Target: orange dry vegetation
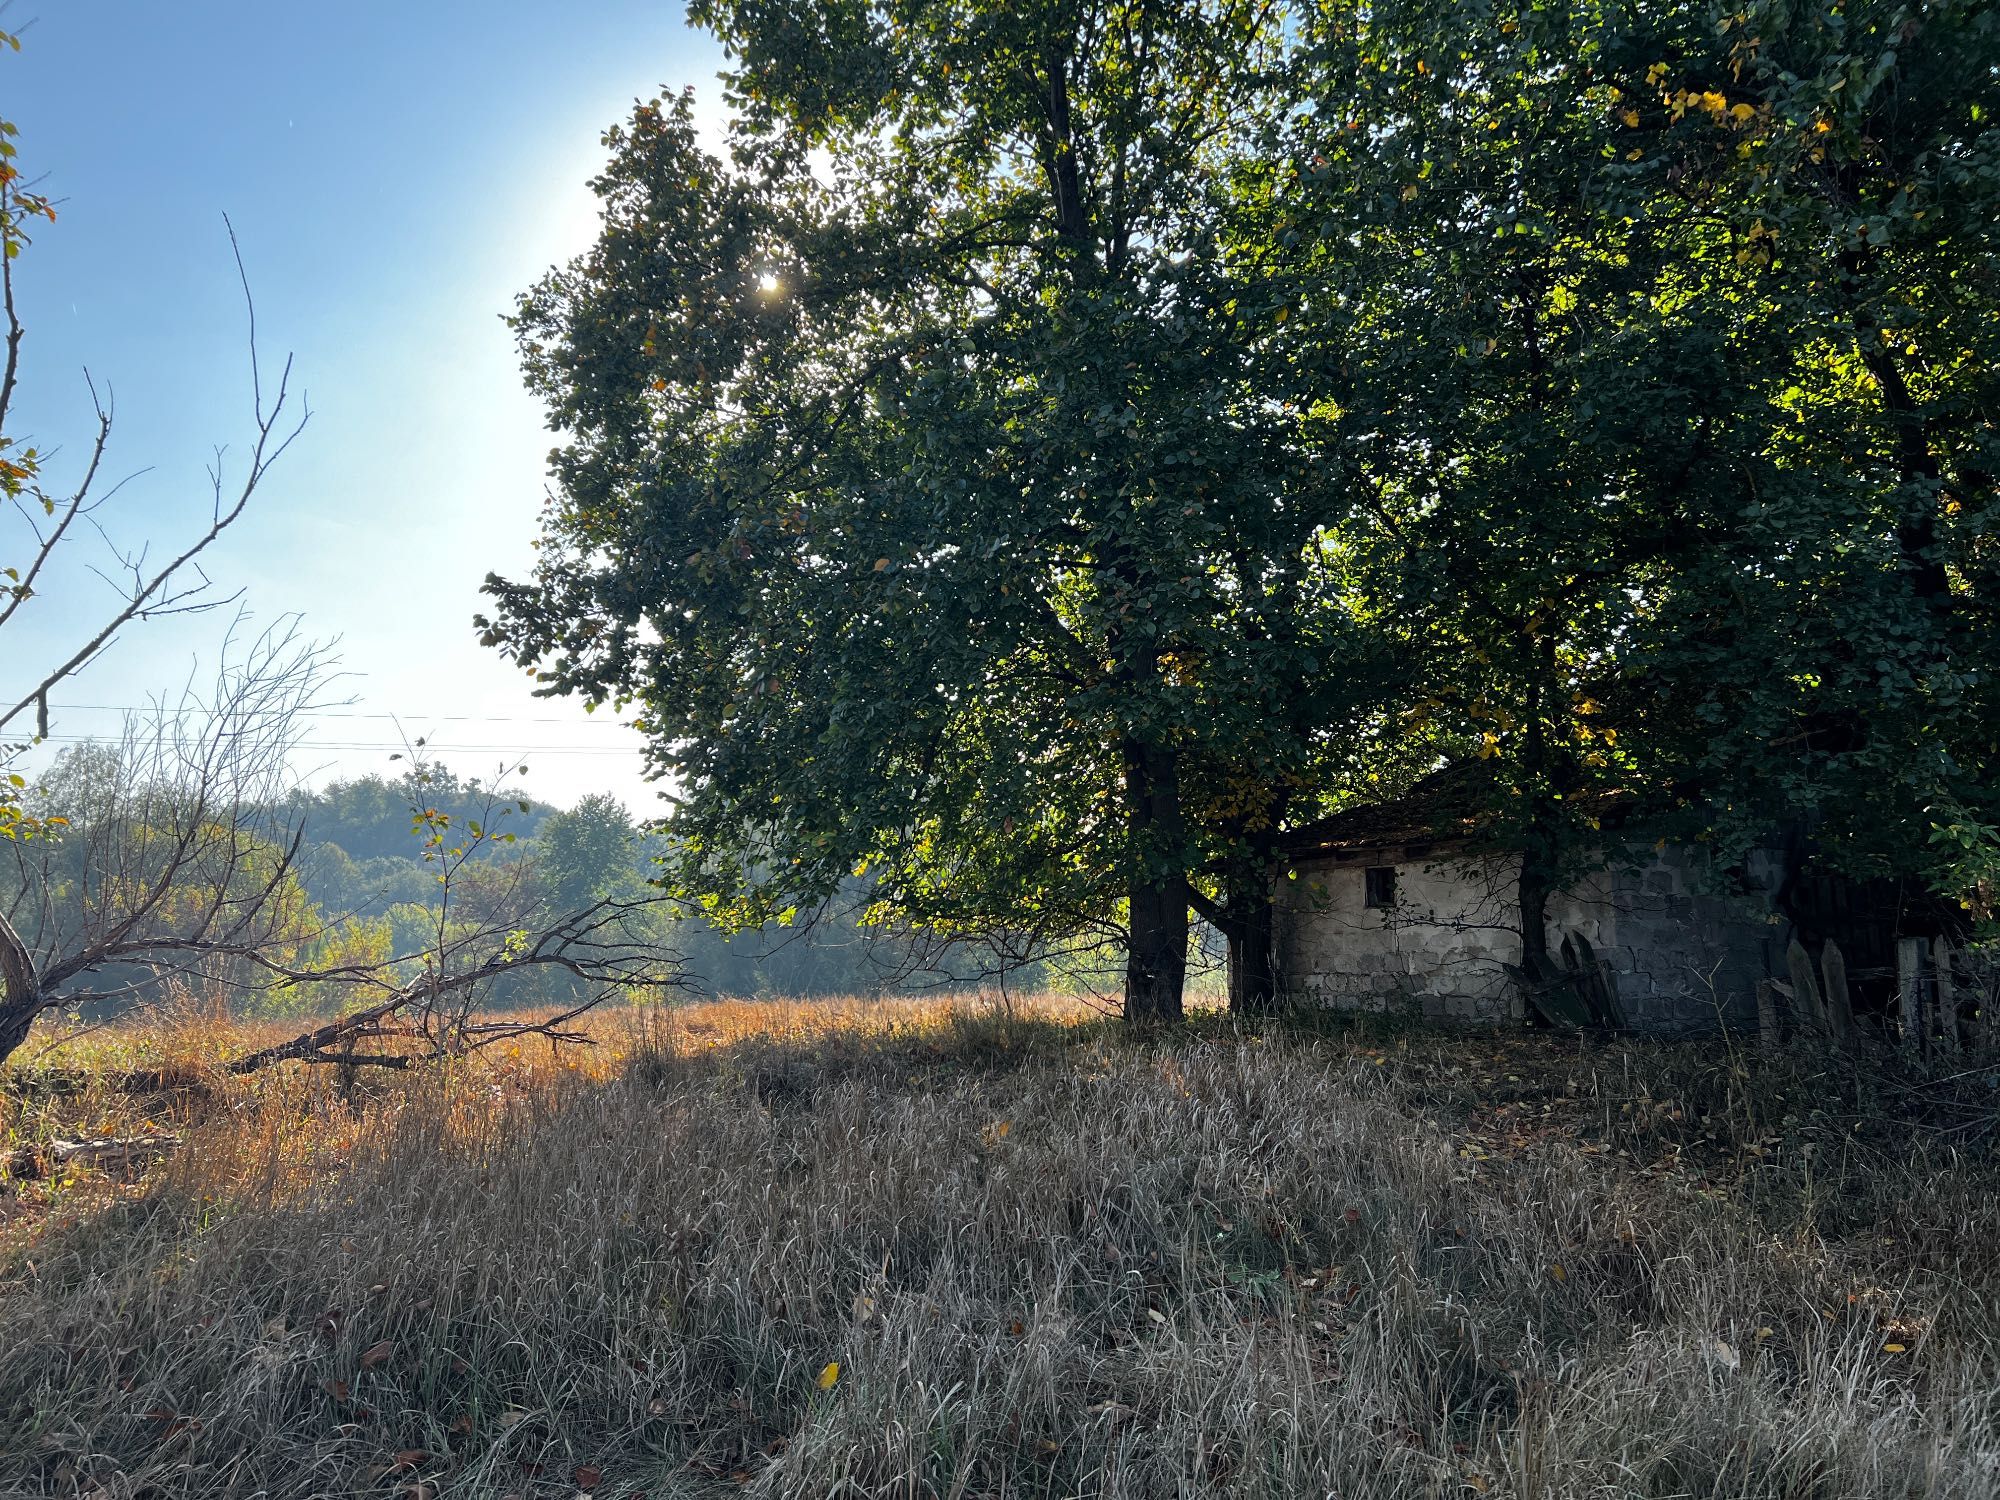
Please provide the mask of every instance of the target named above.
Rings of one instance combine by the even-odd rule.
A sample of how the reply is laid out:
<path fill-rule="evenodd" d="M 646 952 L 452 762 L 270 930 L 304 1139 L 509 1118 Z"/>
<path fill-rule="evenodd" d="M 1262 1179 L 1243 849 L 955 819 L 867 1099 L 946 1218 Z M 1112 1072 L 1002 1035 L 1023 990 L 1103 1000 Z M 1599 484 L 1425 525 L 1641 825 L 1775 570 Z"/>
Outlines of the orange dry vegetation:
<path fill-rule="evenodd" d="M 75 1039 L 8 1077 L 0 1102 L 13 1151 L 92 1133 L 176 1141 L 1 1187 L 0 1325 L 19 1333 L 0 1365 L 0 1492 L 68 1494 L 701 1495 L 1086 1495 L 1986 1496 L 2000 1486 L 2000 1415 L 1991 1377 L 2000 1348 L 2000 1181 L 1965 1129 L 1970 1093 L 1914 1121 L 1837 1059 L 1690 1047 L 1237 1026 L 1216 1015 L 1164 1036 L 1129 1037 L 1083 1002 L 1043 997 L 1004 1009 L 974 1001 L 726 1002 L 596 1016 L 591 1048 L 522 1043 L 442 1067 L 354 1079 L 298 1067 L 232 1080 L 218 1061 L 272 1037 L 193 1016 Z"/>

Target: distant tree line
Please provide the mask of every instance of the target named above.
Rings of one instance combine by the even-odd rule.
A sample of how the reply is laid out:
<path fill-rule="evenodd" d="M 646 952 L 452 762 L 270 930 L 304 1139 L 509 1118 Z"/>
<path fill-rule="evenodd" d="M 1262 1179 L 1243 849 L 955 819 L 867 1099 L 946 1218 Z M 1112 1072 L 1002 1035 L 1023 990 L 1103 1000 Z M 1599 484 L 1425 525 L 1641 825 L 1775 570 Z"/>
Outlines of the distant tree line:
<path fill-rule="evenodd" d="M 475 815 L 487 789 L 442 768 L 419 787 L 412 777 L 363 776 L 291 794 L 282 815 L 303 832 L 297 877 L 302 891 L 324 917 L 341 922 L 340 943 L 389 952 L 419 952 L 434 920 L 439 881 L 412 829 L 412 806 L 434 806 L 460 822 Z M 915 986 L 949 986 L 992 976 L 998 962 L 982 948 L 932 952 L 858 926 L 853 917 L 868 904 L 863 883 L 852 882 L 836 896 L 824 921 L 724 931 L 688 905 L 662 905 L 652 914 L 660 943 L 675 950 L 690 981 L 714 993 L 737 995 L 864 994 Z M 510 841 L 489 843 L 462 878 L 457 900 L 477 910 L 499 889 L 515 902 L 524 883 L 552 910 L 578 910 L 606 897 L 640 899 L 657 876 L 666 844 L 656 835 L 644 834 L 617 798 L 589 794 L 567 810 L 524 798 L 511 801 Z M 495 991 L 495 1003 L 538 1004 L 565 998 L 560 974 L 520 975 Z M 1004 966 L 1016 983 L 1034 983 L 1041 969 L 1017 963 Z"/>
<path fill-rule="evenodd" d="M 1033 985 L 1043 973 L 1038 963 L 1005 960 L 979 944 L 924 950 L 892 934 L 873 934 L 854 919 L 869 904 L 865 882 L 849 881 L 819 920 L 740 930 L 718 928 L 688 906 L 659 908 L 660 940 L 680 954 L 689 979 L 710 992 L 733 995 L 836 995 L 976 983 L 1005 971 L 1014 983 Z M 438 880 L 412 836 L 412 797 L 468 818 L 484 789 L 446 769 L 421 790 L 405 778 L 366 776 L 293 793 L 284 811 L 304 832 L 298 875 L 303 892 L 324 913 L 358 918 L 362 930 L 383 934 L 397 952 L 417 949 L 435 902 Z M 574 910 L 606 897 L 639 898 L 657 876 L 667 846 L 659 836 L 642 832 L 617 798 L 594 793 L 566 809 L 522 798 L 514 805 L 513 842 L 489 845 L 459 898 L 478 903 L 483 884 L 512 884 L 525 874 L 553 909 Z M 535 1003 L 557 996 L 523 990 L 497 997 Z M 541 975 L 543 988 L 561 981 Z"/>

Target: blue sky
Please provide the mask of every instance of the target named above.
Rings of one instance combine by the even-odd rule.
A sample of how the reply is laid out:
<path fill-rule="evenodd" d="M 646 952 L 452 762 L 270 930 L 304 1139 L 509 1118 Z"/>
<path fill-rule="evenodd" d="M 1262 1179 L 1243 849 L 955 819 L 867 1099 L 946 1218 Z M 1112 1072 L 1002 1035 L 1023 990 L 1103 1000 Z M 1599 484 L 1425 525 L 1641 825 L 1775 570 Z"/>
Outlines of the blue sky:
<path fill-rule="evenodd" d="M 234 222 L 254 292 L 267 386 L 289 352 L 313 417 L 244 520 L 207 557 L 222 591 L 240 588 L 260 624 L 296 610 L 310 635 L 339 639 L 353 705 L 315 723 L 307 765 L 322 775 L 385 770 L 397 727 L 429 736 L 458 770 L 487 773 L 504 753 L 531 752 L 530 788 L 560 802 L 602 788 L 649 812 L 631 731 L 531 693 L 526 677 L 477 645 L 469 624 L 487 571 L 525 572 L 552 438 L 522 386 L 502 314 L 543 269 L 589 243 L 600 132 L 641 97 L 691 84 L 708 110 L 719 106 L 719 48 L 684 27 L 679 5 L 632 0 L 414 0 L 317 5 L 219 0 L 15 0 L 0 25 L 23 33 L 23 52 L 0 57 L 0 112 L 20 126 L 21 165 L 60 206 L 16 268 L 27 341 L 14 433 L 63 451 L 49 471 L 59 482 L 82 451 L 90 416 L 83 370 L 116 392 L 112 477 L 143 469 L 105 517 L 120 542 L 169 542 L 202 523 L 209 501 L 205 469 L 218 443 L 240 449 L 251 429 L 246 323 L 222 215 Z M 115 728 L 116 714 L 213 657 L 226 620 L 212 616 L 140 626 L 56 699 L 55 734 L 87 735 Z M 11 625 L 0 685 L 11 688 L 109 598 L 104 585 L 73 570 Z"/>

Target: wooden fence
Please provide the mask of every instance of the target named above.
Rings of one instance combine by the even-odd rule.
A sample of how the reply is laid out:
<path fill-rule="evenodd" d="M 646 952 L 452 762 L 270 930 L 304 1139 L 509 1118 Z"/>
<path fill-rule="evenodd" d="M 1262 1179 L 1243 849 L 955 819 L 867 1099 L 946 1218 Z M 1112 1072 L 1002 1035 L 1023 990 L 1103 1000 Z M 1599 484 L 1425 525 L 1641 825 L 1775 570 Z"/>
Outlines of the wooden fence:
<path fill-rule="evenodd" d="M 1989 949 L 1969 950 L 1955 947 L 1942 938 L 1903 937 L 1895 940 L 1894 1002 L 1884 1015 L 1857 1019 L 1852 999 L 1852 980 L 1842 949 L 1829 939 L 1816 958 L 1795 938 L 1787 954 L 1789 979 L 1761 981 L 1758 990 L 1759 1031 L 1766 1045 L 1775 1045 L 1789 1035 L 1810 1034 L 1844 1047 L 1878 1025 L 1889 1039 L 1913 1056 L 1991 1058 L 2000 1053 L 2000 955 Z M 1870 977 L 1888 979 L 1888 971 L 1875 970 Z"/>

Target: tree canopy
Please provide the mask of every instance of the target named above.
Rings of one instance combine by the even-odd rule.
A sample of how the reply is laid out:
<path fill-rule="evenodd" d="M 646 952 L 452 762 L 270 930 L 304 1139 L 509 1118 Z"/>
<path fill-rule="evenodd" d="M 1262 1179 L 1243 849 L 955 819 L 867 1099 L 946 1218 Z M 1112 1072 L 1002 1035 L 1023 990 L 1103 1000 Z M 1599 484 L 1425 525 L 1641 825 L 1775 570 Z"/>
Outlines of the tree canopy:
<path fill-rule="evenodd" d="M 2000 20 L 1979 4 L 1331 4 L 708 2 L 694 9 L 730 51 L 728 145 L 704 150 L 687 97 L 645 103 L 608 135 L 599 241 L 523 297 L 515 321 L 529 378 L 564 437 L 536 575 L 491 582 L 487 640 L 540 672 L 544 691 L 638 704 L 670 796 L 675 884 L 746 923 L 822 899 L 861 875 L 878 920 L 1062 942 L 1101 932 L 1126 946 L 1129 1014 L 1176 1014 L 1191 907 L 1230 937 L 1241 1005 L 1270 1003 L 1269 879 L 1285 829 L 1344 798 L 1382 793 L 1453 760 L 1487 761 L 1490 836 L 1519 851 L 1523 962 L 1537 964 L 1546 899 L 1592 839 L 1592 793 L 1618 789 L 1730 857 L 1785 827 L 1840 869 L 1904 874 L 1976 917 L 1990 908 L 1995 862 L 1993 580 Z"/>

